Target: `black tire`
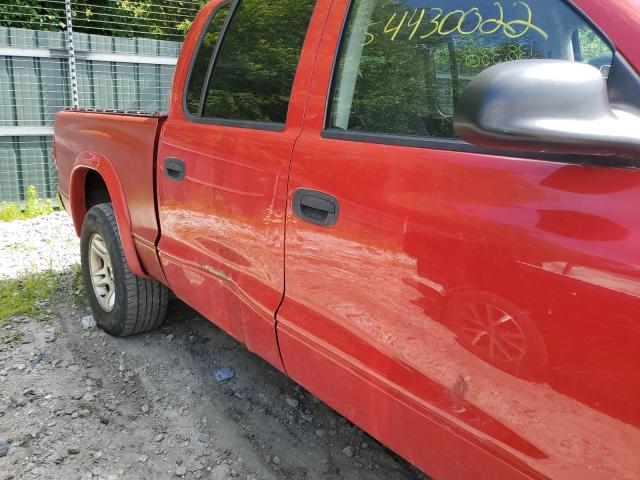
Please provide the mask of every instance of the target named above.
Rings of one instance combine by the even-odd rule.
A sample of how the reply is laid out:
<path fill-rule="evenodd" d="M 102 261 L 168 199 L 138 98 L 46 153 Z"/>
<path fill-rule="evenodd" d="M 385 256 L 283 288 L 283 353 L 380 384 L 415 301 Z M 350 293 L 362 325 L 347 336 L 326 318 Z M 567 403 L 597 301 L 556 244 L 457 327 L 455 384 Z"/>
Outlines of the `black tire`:
<path fill-rule="evenodd" d="M 113 336 L 124 337 L 150 331 L 162 325 L 166 316 L 169 290 L 162 284 L 155 280 L 141 278 L 133 274 L 125 258 L 112 205 L 107 202 L 91 208 L 85 217 L 81 233 L 81 259 L 82 273 L 93 315 L 99 327 Z M 115 303 L 110 311 L 105 310 L 98 299 L 91 278 L 89 258 L 92 238 L 97 235 L 101 237 L 109 254 L 115 295 Z"/>

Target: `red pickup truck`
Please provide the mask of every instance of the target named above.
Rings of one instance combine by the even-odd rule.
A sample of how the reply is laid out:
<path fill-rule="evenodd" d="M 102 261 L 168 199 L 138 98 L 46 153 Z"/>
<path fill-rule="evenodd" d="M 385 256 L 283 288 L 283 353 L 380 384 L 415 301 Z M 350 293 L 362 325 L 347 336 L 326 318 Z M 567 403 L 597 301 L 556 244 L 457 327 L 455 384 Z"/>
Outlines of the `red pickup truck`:
<path fill-rule="evenodd" d="M 81 238 L 83 272 L 95 318 L 104 330 L 119 337 L 148 331 L 164 321 L 169 290 L 367 432 L 436 479 L 640 479 L 640 29 L 638 0 L 454 0 L 426 2 L 405 0 L 214 0 L 201 9 L 186 39 L 175 73 L 168 114 L 66 111 L 56 116 L 55 149 L 61 196 Z"/>

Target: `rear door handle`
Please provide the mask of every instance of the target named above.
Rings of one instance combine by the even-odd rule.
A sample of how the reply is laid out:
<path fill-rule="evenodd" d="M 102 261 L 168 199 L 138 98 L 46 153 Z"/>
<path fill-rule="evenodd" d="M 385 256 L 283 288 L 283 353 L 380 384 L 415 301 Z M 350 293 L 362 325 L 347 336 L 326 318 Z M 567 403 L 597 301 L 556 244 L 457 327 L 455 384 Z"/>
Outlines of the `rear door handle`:
<path fill-rule="evenodd" d="M 326 193 L 307 189 L 297 189 L 293 196 L 293 212 L 300 218 L 308 222 L 318 225 L 328 227 L 336 224 L 339 213 L 339 204 L 336 198 Z"/>
<path fill-rule="evenodd" d="M 166 158 L 164 165 L 164 172 L 166 176 L 170 179 L 174 181 L 182 181 L 185 179 L 186 171 L 186 166 L 184 162 L 176 158 Z"/>

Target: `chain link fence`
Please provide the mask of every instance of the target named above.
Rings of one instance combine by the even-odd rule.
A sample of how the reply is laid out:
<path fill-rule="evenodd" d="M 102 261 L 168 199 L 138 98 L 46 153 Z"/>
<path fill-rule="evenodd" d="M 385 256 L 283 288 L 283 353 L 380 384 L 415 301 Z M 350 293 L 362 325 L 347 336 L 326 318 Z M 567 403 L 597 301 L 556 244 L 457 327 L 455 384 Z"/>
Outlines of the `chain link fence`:
<path fill-rule="evenodd" d="M 57 181 L 52 155 L 52 139 L 55 113 L 67 107 L 145 112 L 165 111 L 175 66 L 183 38 L 204 0 L 152 0 L 102 0 L 98 2 L 59 0 L 14 0 L 10 2 L 0 2 L 0 201 L 23 201 L 28 185 L 34 185 L 42 197 L 51 198 L 55 196 Z"/>

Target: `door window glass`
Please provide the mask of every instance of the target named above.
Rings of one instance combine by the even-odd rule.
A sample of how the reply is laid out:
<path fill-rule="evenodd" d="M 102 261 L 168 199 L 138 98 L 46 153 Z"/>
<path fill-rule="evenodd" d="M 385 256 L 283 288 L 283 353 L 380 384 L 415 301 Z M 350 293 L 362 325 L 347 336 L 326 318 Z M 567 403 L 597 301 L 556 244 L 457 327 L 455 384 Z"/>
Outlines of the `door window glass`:
<path fill-rule="evenodd" d="M 439 0 L 432 2 L 409 0 L 353 0 L 337 64 L 327 127 L 342 130 L 430 137 L 453 138 L 453 114 L 457 100 L 465 87 L 474 76 L 490 66 L 506 61 L 548 58 L 594 62 L 599 67 L 601 62 L 611 63 L 612 51 L 597 33 L 577 13 L 561 0 L 496 1 L 492 0 Z M 584 53 L 581 57 L 576 54 L 575 42 L 577 36 Z"/>
<path fill-rule="evenodd" d="M 580 27 L 574 36 L 574 46 L 577 58 L 581 61 L 588 63 L 600 69 L 600 70 L 605 77 L 608 77 L 609 70 L 611 65 L 612 57 L 611 51 L 608 46 L 597 33 L 588 27 Z"/>
<path fill-rule="evenodd" d="M 207 73 L 217 43 L 225 21 L 231 9 L 230 3 L 221 7 L 214 15 L 209 24 L 198 48 L 191 71 L 186 92 L 186 107 L 188 112 L 194 116 L 199 116 L 201 96 Z"/>
<path fill-rule="evenodd" d="M 209 87 L 203 116 L 211 118 L 276 123 L 285 123 L 294 77 L 302 47 L 315 2 L 311 0 L 242 0 L 236 10 L 222 42 Z"/>

